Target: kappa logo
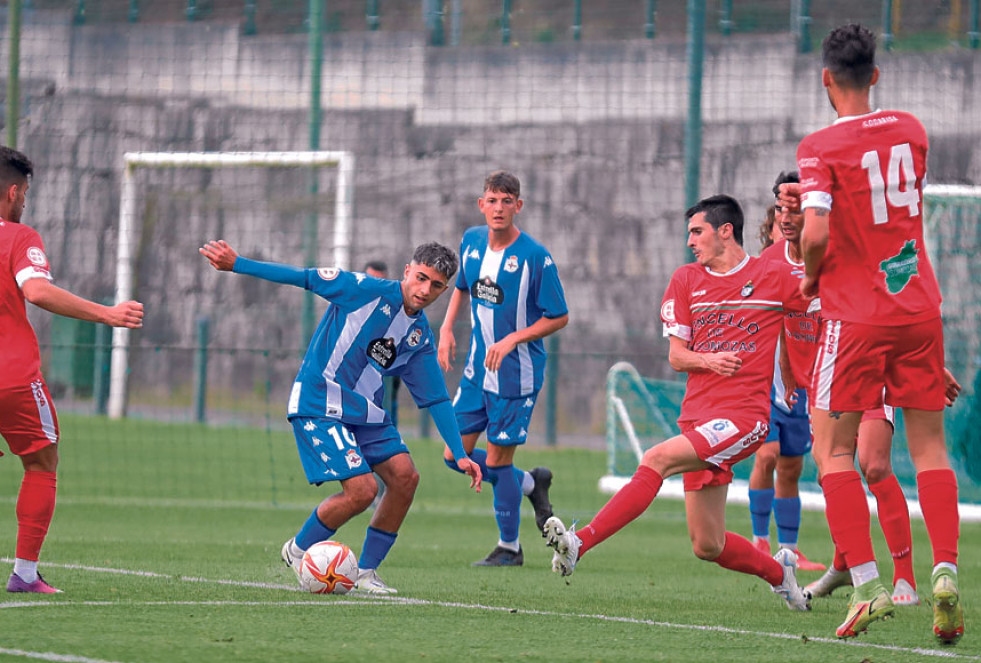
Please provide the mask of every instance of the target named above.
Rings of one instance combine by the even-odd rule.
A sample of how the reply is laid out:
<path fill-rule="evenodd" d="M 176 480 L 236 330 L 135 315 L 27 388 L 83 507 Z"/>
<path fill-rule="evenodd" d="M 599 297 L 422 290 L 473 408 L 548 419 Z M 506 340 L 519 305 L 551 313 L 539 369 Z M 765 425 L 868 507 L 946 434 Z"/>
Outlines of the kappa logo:
<path fill-rule="evenodd" d="M 324 443 L 323 442 L 323 441 L 315 436 L 313 436 L 312 439 L 312 446 L 317 447 Z"/>
<path fill-rule="evenodd" d="M 504 431 L 503 431 L 498 435 L 496 436 L 498 440 L 509 440 L 510 436 Z"/>
<path fill-rule="evenodd" d="M 387 303 L 380 308 L 380 311 L 390 318 L 392 317 L 392 314 L 390 306 Z"/>
<path fill-rule="evenodd" d="M 355 277 L 357 281 L 359 284 L 367 277 L 366 274 L 358 272 L 359 273 L 355 273 Z"/>
<path fill-rule="evenodd" d="M 316 428 L 316 424 L 312 421 L 307 421 L 304 425 L 304 430 L 309 431 L 307 432 L 314 431 Z"/>
<path fill-rule="evenodd" d="M 507 258 L 503 269 L 507 272 L 512 273 L 516 272 L 518 269 L 518 261 L 517 256 L 512 255 Z"/>
<path fill-rule="evenodd" d="M 320 457 L 322 461 L 326 463 L 330 461 L 330 457 L 325 453 L 321 451 Z"/>
<path fill-rule="evenodd" d="M 319 268 L 317 271 L 318 275 L 324 280 L 327 281 L 336 279 L 340 272 L 339 268 L 333 267 L 326 268 Z"/>
<path fill-rule="evenodd" d="M 675 299 L 669 299 L 662 304 L 661 311 L 661 319 L 670 323 L 675 323 Z"/>
<path fill-rule="evenodd" d="M 554 264 L 552 259 L 551 256 L 546 256 L 545 260 L 544 261 L 544 266 L 547 267 L 551 266 Z"/>
<path fill-rule="evenodd" d="M 422 335 L 422 330 L 418 328 L 412 330 L 409 335 L 407 339 L 407 344 L 411 347 L 416 347 L 419 343 L 421 339 Z"/>
<path fill-rule="evenodd" d="M 478 250 L 474 248 L 470 250 L 470 251 L 467 255 L 468 258 L 476 259 L 480 259 L 480 254 Z"/>
<path fill-rule="evenodd" d="M 27 257 L 35 266 L 44 266 L 47 262 L 46 257 L 42 249 L 35 247 L 30 247 L 27 251 Z"/>
<path fill-rule="evenodd" d="M 355 450 L 351 449 L 346 452 L 345 457 L 347 464 L 350 469 L 355 469 L 361 466 L 363 462 L 362 458 Z"/>
<path fill-rule="evenodd" d="M 530 398 L 527 398 L 523 406 L 523 407 L 528 408 L 534 407 L 535 403 L 534 399 Z"/>
<path fill-rule="evenodd" d="M 521 437 L 523 438 L 527 436 L 527 432 L 526 429 L 522 428 L 521 428 L 519 432 L 519 437 Z"/>

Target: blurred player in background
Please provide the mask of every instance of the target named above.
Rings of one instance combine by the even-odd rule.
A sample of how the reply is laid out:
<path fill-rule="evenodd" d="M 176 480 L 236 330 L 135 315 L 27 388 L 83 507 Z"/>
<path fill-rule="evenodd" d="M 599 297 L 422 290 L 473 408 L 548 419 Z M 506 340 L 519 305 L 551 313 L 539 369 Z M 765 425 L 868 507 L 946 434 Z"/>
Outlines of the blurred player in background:
<path fill-rule="evenodd" d="M 825 565 L 806 559 L 797 546 L 801 519 L 801 502 L 798 485 L 804 464 L 804 458 L 811 450 L 811 436 L 806 389 L 816 347 L 819 313 L 813 312 L 791 312 L 786 315 L 780 351 L 785 353 L 786 361 L 777 361 L 771 388 L 769 432 L 765 442 L 755 454 L 749 482 L 749 506 L 755 545 L 769 556 L 771 549 L 769 536 L 771 511 L 776 523 L 779 547 L 795 551 L 799 570 L 825 570 Z M 804 215 L 775 205 L 775 227 L 782 237 L 762 252 L 760 258 L 788 264 L 795 275 L 803 276 L 803 265 L 799 244 Z M 796 172 L 782 172 L 776 179 L 773 192 L 776 196 L 782 183 L 800 181 Z"/>
<path fill-rule="evenodd" d="M 885 404 L 903 408 L 910 453 L 916 467 L 919 499 L 933 548 L 934 568 L 932 579 L 935 636 L 941 643 L 954 643 L 963 635 L 964 623 L 957 583 L 959 523 L 956 477 L 949 463 L 944 437 L 943 333 L 940 312 L 940 291 L 923 243 L 922 190 L 926 174 L 928 140 L 922 124 L 908 112 L 872 110 L 869 92 L 878 79 L 873 33 L 854 23 L 834 29 L 822 43 L 822 80 L 839 120 L 804 138 L 797 150 L 801 200 L 805 223 L 802 239 L 805 269 L 800 291 L 807 296 L 821 295 L 823 331 L 812 383 L 813 455 L 820 471 L 831 535 L 846 560 L 855 588 L 845 621 L 836 630 L 838 637 L 854 637 L 875 620 L 891 616 L 895 607 L 880 579 L 870 536 L 870 516 L 861 479 L 854 467 L 856 437 L 863 412 Z"/>
<path fill-rule="evenodd" d="M 314 485 L 339 480 L 342 490 L 319 503 L 296 535 L 282 546 L 282 560 L 299 575 L 303 552 L 313 544 L 330 539 L 345 522 L 369 508 L 378 490 L 371 471 L 376 471 L 388 487 L 370 522 L 361 553 L 356 587 L 360 592 L 386 594 L 398 593 L 380 579 L 376 570 L 390 550 L 413 499 L 419 476 L 399 433 L 382 407 L 384 375 L 401 375 L 419 408 L 428 408 L 460 471 L 470 476 L 472 489 L 480 490 L 480 467 L 466 457 L 443 377 L 435 356 L 433 335 L 423 309 L 444 293 L 457 269 L 457 259 L 452 250 L 435 243 L 418 246 L 400 282 L 370 278 L 335 268 L 303 269 L 287 265 L 255 261 L 239 256 L 224 240 L 210 242 L 199 250 L 215 268 L 305 288 L 331 302 L 311 341 L 291 391 L 287 410 L 308 482 Z"/>
<path fill-rule="evenodd" d="M 612 497 L 588 525 L 577 532 L 552 516 L 545 525 L 547 542 L 554 548 L 553 570 L 570 576 L 581 556 L 643 513 L 656 497 L 665 478 L 684 472 L 686 518 L 695 556 L 734 571 L 755 575 L 765 580 L 793 611 L 810 609 L 806 599 L 796 580 L 796 554 L 785 547 L 771 557 L 742 536 L 725 530 L 725 505 L 733 465 L 756 451 L 766 438 L 769 418 L 769 397 L 778 340 L 786 311 L 806 311 L 807 304 L 798 291 L 798 280 L 787 265 L 748 256 L 743 248 L 743 214 L 736 199 L 721 194 L 705 199 L 686 211 L 688 245 L 697 260 L 675 270 L 662 301 L 661 316 L 669 343 L 669 363 L 674 370 L 689 374 L 678 424 L 682 433 L 648 449 L 632 479 Z"/>
<path fill-rule="evenodd" d="M 779 226 L 776 222 L 776 205 L 769 205 L 765 212 L 764 218 L 759 227 L 758 232 L 758 237 L 761 247 L 761 252 L 782 238 L 782 234 Z"/>
<path fill-rule="evenodd" d="M 473 327 L 463 377 L 453 403 L 466 448 L 472 459 L 479 463 L 493 489 L 495 514 L 499 531 L 499 542 L 486 558 L 474 563 L 479 566 L 522 566 L 524 556 L 519 540 L 520 505 L 522 494 L 527 495 L 533 506 L 538 530 L 553 513 L 548 493 L 552 478 L 551 470 L 541 467 L 526 472 L 515 467 L 513 459 L 517 446 L 526 443 L 532 413 L 544 378 L 546 352 L 541 339 L 562 329 L 568 323 L 568 310 L 556 266 L 546 248 L 515 225 L 515 217 L 522 207 L 519 178 L 505 171 L 495 171 L 486 178 L 478 206 L 487 224 L 467 229 L 460 244 L 461 267 L 439 335 L 439 361 L 444 370 L 450 371 L 457 350 L 452 326 L 469 295 Z M 487 452 L 474 448 L 481 432 L 487 431 Z M 447 449 L 446 462 L 454 470 L 451 460 Z"/>
<path fill-rule="evenodd" d="M 56 314 L 118 327 L 137 328 L 142 326 L 143 304 L 130 301 L 107 307 L 76 296 L 52 284 L 48 262 L 41 236 L 34 230 L 20 223 L 33 173 L 33 165 L 25 154 L 0 145 L 0 366 L 0 433 L 13 453 L 19 456 L 25 470 L 16 505 L 18 528 L 14 568 L 7 584 L 7 592 L 55 593 L 60 591 L 47 583 L 37 571 L 40 552 L 52 518 L 56 502 L 59 429 L 55 408 L 42 375 L 38 341 L 27 317 L 25 300 Z"/>

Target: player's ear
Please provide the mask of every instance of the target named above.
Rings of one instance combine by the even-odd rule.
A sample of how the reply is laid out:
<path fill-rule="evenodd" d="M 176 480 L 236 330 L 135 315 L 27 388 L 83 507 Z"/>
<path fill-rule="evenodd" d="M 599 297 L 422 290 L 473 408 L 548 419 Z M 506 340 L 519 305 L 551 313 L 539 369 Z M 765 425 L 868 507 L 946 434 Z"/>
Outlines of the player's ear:
<path fill-rule="evenodd" d="M 832 79 L 831 72 L 826 68 L 822 68 L 822 83 L 825 88 L 830 87 L 832 83 Z"/>
<path fill-rule="evenodd" d="M 877 83 L 879 76 L 879 68 L 875 65 L 869 84 L 870 87 L 873 86 Z"/>
<path fill-rule="evenodd" d="M 523 206 L 523 199 L 519 198 L 518 198 L 516 202 L 516 212 L 520 212 Z"/>
<path fill-rule="evenodd" d="M 12 202 L 17 199 L 18 189 L 18 184 L 12 184 L 6 188 L 3 193 L 4 200 L 7 202 Z"/>
<path fill-rule="evenodd" d="M 408 278 L 411 266 L 410 264 L 406 264 L 404 270 L 403 275 L 403 279 L 407 279 Z"/>

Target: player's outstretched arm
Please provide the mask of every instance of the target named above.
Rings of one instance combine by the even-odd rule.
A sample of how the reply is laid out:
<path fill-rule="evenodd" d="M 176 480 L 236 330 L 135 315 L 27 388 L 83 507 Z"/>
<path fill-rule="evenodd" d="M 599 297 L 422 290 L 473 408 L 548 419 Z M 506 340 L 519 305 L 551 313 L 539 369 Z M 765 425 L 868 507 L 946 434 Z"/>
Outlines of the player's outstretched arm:
<path fill-rule="evenodd" d="M 464 303 L 464 299 L 469 295 L 466 291 L 454 288 L 450 299 L 445 317 L 439 331 L 439 340 L 437 354 L 437 359 L 442 370 L 447 371 L 452 370 L 452 363 L 456 357 L 456 343 L 453 331 L 453 325 Z"/>
<path fill-rule="evenodd" d="M 210 264 L 218 271 L 231 271 L 252 276 L 274 282 L 306 288 L 307 284 L 306 278 L 307 270 L 290 265 L 252 260 L 239 255 L 234 249 L 223 240 L 209 242 L 199 249 L 199 253 L 209 260 Z"/>
<path fill-rule="evenodd" d="M 25 298 L 33 304 L 55 314 L 87 321 L 101 323 L 116 327 L 141 328 L 144 316 L 143 304 L 135 301 L 127 301 L 111 306 L 105 306 L 80 297 L 56 286 L 46 279 L 34 278 L 24 282 L 22 289 Z"/>
<path fill-rule="evenodd" d="M 470 487 L 479 493 L 481 489 L 481 482 L 482 476 L 479 466 L 468 457 L 464 448 L 454 412 L 450 401 L 446 400 L 430 406 L 429 410 L 438 431 L 455 459 L 458 468 L 470 477 Z"/>

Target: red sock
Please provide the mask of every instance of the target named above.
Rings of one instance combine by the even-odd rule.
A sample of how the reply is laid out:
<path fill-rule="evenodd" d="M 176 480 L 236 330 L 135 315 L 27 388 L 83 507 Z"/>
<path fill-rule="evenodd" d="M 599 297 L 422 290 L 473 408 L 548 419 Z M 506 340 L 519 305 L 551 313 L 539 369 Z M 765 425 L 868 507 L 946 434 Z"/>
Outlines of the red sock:
<path fill-rule="evenodd" d="M 843 572 L 848 570 L 847 564 L 844 557 L 840 550 L 836 546 L 833 562 L 833 567 L 837 570 Z"/>
<path fill-rule="evenodd" d="M 663 482 L 663 477 L 656 471 L 646 466 L 641 465 L 628 483 L 615 494 L 602 508 L 587 526 L 576 532 L 582 542 L 580 556 L 594 546 L 608 538 L 644 512 L 656 497 Z"/>
<path fill-rule="evenodd" d="M 55 472 L 26 471 L 23 478 L 16 506 L 16 515 L 18 523 L 18 532 L 16 546 L 16 558 L 37 562 L 55 508 L 57 479 Z"/>
<path fill-rule="evenodd" d="M 957 564 L 959 530 L 958 493 L 956 476 L 951 469 L 926 470 L 917 474 L 917 484 L 920 505 L 933 549 L 934 565 L 943 562 Z"/>
<path fill-rule="evenodd" d="M 868 562 L 875 561 L 870 532 L 870 517 L 864 488 L 859 473 L 853 470 L 827 474 L 823 477 L 822 488 L 826 502 L 826 515 L 833 540 L 845 559 L 849 568 Z"/>
<path fill-rule="evenodd" d="M 724 568 L 739 572 L 758 576 L 771 585 L 780 585 L 783 581 L 783 569 L 777 561 L 757 548 L 747 539 L 737 534 L 726 531 L 725 536 L 725 543 L 721 554 L 713 561 Z"/>
<path fill-rule="evenodd" d="M 913 572 L 910 518 L 905 496 L 895 475 L 890 476 L 874 484 L 869 484 L 869 488 L 877 501 L 878 518 L 894 563 L 893 584 L 903 578 L 915 589 L 916 585 Z"/>

